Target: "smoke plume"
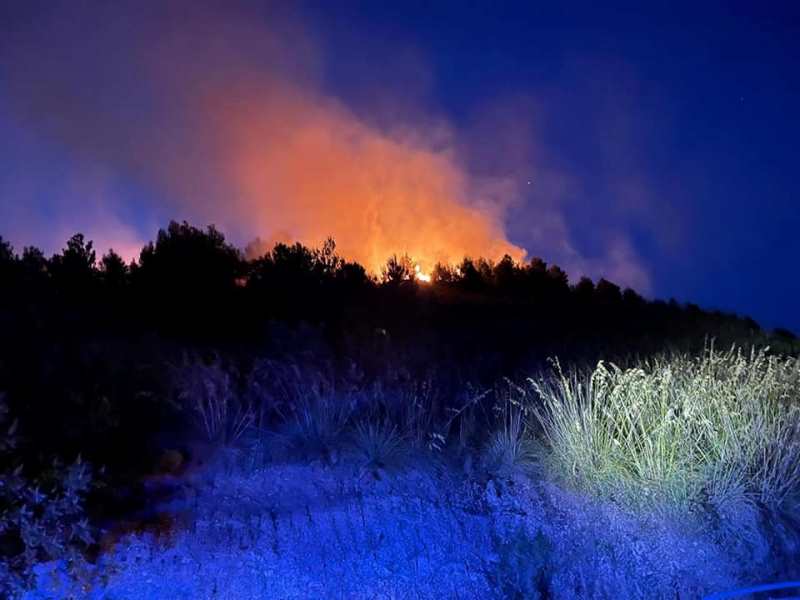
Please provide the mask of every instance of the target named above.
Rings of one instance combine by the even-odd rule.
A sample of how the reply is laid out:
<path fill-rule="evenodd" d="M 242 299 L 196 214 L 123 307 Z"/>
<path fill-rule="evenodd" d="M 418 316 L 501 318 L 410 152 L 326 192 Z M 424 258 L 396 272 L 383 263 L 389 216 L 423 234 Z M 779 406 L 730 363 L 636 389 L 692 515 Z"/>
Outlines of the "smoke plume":
<path fill-rule="evenodd" d="M 101 163 L 150 190 L 165 204 L 150 209 L 200 223 L 213 223 L 236 238 L 291 239 L 315 246 L 331 235 L 343 255 L 377 271 L 391 254 L 407 253 L 426 269 L 438 261 L 454 262 L 466 255 L 498 258 L 507 253 L 520 260 L 525 252 L 505 239 L 502 206 L 480 192 L 482 184 L 462 169 L 451 145 L 441 143 L 442 138 L 399 124 L 394 130 L 369 123 L 321 88 L 314 75 L 320 60 L 310 37 L 288 20 L 251 22 L 242 15 L 219 18 L 207 8 L 188 16 L 167 10 L 128 21 L 117 12 L 84 14 L 78 19 L 66 11 L 55 12 L 32 37 L 38 52 L 20 52 L 25 43 L 8 46 L 15 55 L 10 80 L 15 109 L 28 125 L 65 145 L 70 152 L 90 163 Z"/>
<path fill-rule="evenodd" d="M 617 276 L 621 283 L 647 288 L 647 275 L 626 240 L 610 238 L 609 251 L 599 258 L 584 258 L 572 243 L 561 196 L 549 192 L 565 175 L 536 172 L 534 197 L 528 179 L 529 141 L 522 140 L 519 110 L 502 117 L 511 127 L 490 126 L 472 137 L 452 127 L 427 105 L 403 105 L 402 87 L 425 86 L 432 74 L 398 59 L 388 64 L 405 80 L 382 96 L 378 112 L 335 95 L 325 77 L 337 59 L 304 20 L 279 7 L 225 6 L 224 13 L 207 4 L 176 2 L 161 5 L 66 3 L 0 38 L 1 67 L 9 111 L 15 122 L 70 160 L 69 182 L 46 211 L 22 200 L 10 213 L 18 230 L 47 230 L 63 244 L 64 230 L 71 227 L 119 250 L 136 247 L 135 230 L 146 240 L 155 224 L 163 225 L 169 218 L 216 225 L 240 246 L 256 239 L 298 241 L 315 246 L 332 236 L 340 253 L 377 273 L 390 255 L 407 253 L 425 271 L 438 262 L 456 263 L 465 256 L 524 259 L 527 251 L 507 239 L 506 226 L 510 211 L 526 201 L 531 223 L 526 234 L 534 252 L 576 274 Z M 103 190 L 87 199 L 67 193 L 76 189 Z M 387 110 L 387 97 L 397 98 L 397 110 Z M 115 232 L 125 234 L 115 243 Z"/>

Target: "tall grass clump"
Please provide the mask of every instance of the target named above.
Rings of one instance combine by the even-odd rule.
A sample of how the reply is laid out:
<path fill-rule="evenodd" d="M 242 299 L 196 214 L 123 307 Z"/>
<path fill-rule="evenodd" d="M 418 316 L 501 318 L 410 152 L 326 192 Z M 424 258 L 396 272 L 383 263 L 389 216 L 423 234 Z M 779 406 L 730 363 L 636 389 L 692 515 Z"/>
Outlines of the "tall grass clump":
<path fill-rule="evenodd" d="M 396 463 L 404 454 L 404 441 L 396 426 L 385 423 L 376 423 L 369 421 L 356 423 L 354 435 L 354 443 L 360 458 L 363 462 L 363 468 L 367 470 L 378 471 Z"/>
<path fill-rule="evenodd" d="M 591 373 L 564 372 L 557 363 L 552 379 L 531 382 L 542 401 L 533 408 L 534 424 L 541 428 L 548 448 L 546 459 L 554 473 L 581 489 L 603 497 L 614 498 L 634 507 L 692 510 L 708 504 L 719 507 L 742 501 L 776 510 L 800 490 L 800 359 L 767 355 L 765 350 L 746 353 L 736 348 L 721 353 L 710 344 L 699 357 L 682 354 L 659 357 L 625 370 L 601 361 Z"/>
<path fill-rule="evenodd" d="M 505 380 L 503 385 L 498 385 L 494 393 L 498 400 L 494 407 L 495 424 L 484 449 L 483 457 L 485 465 L 490 473 L 500 476 L 509 476 L 516 469 L 527 470 L 534 464 L 536 459 L 532 436 L 530 435 L 526 417 L 529 412 L 529 404 L 526 400 L 528 395 L 525 389 L 518 387 L 509 380 Z"/>
<path fill-rule="evenodd" d="M 336 381 L 320 373 L 310 372 L 303 374 L 298 370 L 295 375 L 296 381 L 286 391 L 281 401 L 275 403 L 274 410 L 281 425 L 275 439 L 282 446 L 306 458 L 321 458 L 333 462 L 337 460 L 338 448 L 352 425 L 361 401 L 359 394 L 346 386 L 338 386 Z"/>
<path fill-rule="evenodd" d="M 184 355 L 182 363 L 172 368 L 173 382 L 179 402 L 190 410 L 198 427 L 205 435 L 209 442 L 220 443 L 225 445 L 234 443 L 254 424 L 256 416 L 252 404 L 238 388 L 236 369 L 216 357 L 211 362 Z"/>

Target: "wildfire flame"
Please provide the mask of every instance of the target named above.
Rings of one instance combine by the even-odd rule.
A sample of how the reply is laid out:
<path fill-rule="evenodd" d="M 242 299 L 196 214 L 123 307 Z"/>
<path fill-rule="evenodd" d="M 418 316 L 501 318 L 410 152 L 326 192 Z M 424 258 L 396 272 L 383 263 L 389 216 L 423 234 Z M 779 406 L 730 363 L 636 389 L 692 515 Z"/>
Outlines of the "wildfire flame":
<path fill-rule="evenodd" d="M 429 273 L 423 272 L 421 267 L 418 263 L 415 266 L 415 276 L 418 281 L 425 283 L 429 283 L 431 280 L 431 276 Z"/>
<path fill-rule="evenodd" d="M 299 242 L 315 248 L 332 236 L 342 257 L 358 262 L 375 275 L 381 272 L 388 258 L 400 252 L 415 258 L 417 280 L 428 283 L 434 264 L 457 264 L 466 256 L 499 259 L 505 254 L 521 260 L 526 251 L 509 241 L 504 230 L 505 204 L 516 193 L 503 178 L 474 175 L 460 159 L 458 136 L 447 124 L 426 114 L 404 113 L 403 119 L 372 120 L 333 95 L 314 76 L 317 67 L 315 38 L 292 23 L 269 26 L 245 13 L 225 16 L 226 43 L 207 43 L 219 39 L 219 20 L 211 7 L 190 13 L 166 11 L 162 19 L 149 19 L 145 31 L 118 17 L 98 28 L 98 36 L 76 35 L 53 41 L 44 27 L 40 43 L 17 44 L 21 49 L 46 45 L 48 54 L 20 52 L 14 57 L 15 109 L 28 125 L 69 146 L 73 154 L 154 191 L 154 200 L 139 210 L 149 217 L 167 214 L 199 224 L 213 223 L 241 245 L 259 237 L 266 242 L 259 250 L 270 249 L 275 241 Z M 87 65 L 88 74 L 131 101 L 110 103 L 106 94 L 88 94 L 79 80 L 62 76 L 74 64 Z M 129 52 L 108 54 L 106 47 L 118 47 L 123 39 Z M 69 12 L 63 20 L 94 30 Z M 130 112 L 131 107 L 147 107 L 145 116 Z M 106 213 L 128 214 L 111 204 Z"/>
<path fill-rule="evenodd" d="M 233 227 L 241 229 L 244 223 L 262 237 L 278 228 L 286 239 L 317 247 L 329 236 L 334 238 L 341 256 L 357 261 L 373 273 L 380 273 L 388 258 L 400 251 L 413 257 L 419 266 L 418 280 L 430 281 L 430 270 L 436 263 L 457 264 L 466 256 L 500 259 L 506 253 L 519 261 L 526 252 L 508 241 L 504 233 L 502 208 L 481 194 L 480 185 L 454 158 L 452 151 L 435 149 L 427 142 L 391 134 L 368 125 L 343 106 L 276 83 L 263 96 L 249 92 L 236 103 L 236 112 L 219 112 L 219 107 L 227 105 L 233 92 L 226 90 L 227 99 L 211 99 L 223 128 L 220 172 L 238 200 L 225 204 L 225 218 L 234 220 Z"/>

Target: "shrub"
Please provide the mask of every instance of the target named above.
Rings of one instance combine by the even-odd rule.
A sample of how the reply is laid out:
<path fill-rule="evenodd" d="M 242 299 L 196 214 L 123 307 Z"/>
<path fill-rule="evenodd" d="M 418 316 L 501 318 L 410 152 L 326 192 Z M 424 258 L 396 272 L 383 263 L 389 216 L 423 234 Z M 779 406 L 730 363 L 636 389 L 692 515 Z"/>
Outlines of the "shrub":
<path fill-rule="evenodd" d="M 731 498 L 742 498 L 776 509 L 800 489 L 800 360 L 767 355 L 766 350 L 744 354 L 739 348 L 719 353 L 711 345 L 698 358 L 685 355 L 663 356 L 626 370 L 600 362 L 591 374 L 563 373 L 556 363 L 556 374 L 550 381 L 531 381 L 543 402 L 532 411 L 549 447 L 548 460 L 554 472 L 583 489 L 607 497 L 616 497 L 631 505 L 688 510 L 706 502 L 721 507 Z"/>
<path fill-rule="evenodd" d="M 85 549 L 92 541 L 91 530 L 84 512 L 84 499 L 90 485 L 91 479 L 88 467 L 79 459 L 67 469 L 55 462 L 52 470 L 33 481 L 24 478 L 22 464 L 0 474 L 0 592 L 7 598 L 30 583 L 34 567 L 42 561 L 61 560 L 72 566 L 82 563 L 81 548 Z M 16 446 L 15 423 L 2 431 L 0 449 L 4 455 Z M 4 400 L 0 394 L 0 427 L 6 415 Z M 3 456 L 5 464 L 13 463 L 7 456 Z"/>

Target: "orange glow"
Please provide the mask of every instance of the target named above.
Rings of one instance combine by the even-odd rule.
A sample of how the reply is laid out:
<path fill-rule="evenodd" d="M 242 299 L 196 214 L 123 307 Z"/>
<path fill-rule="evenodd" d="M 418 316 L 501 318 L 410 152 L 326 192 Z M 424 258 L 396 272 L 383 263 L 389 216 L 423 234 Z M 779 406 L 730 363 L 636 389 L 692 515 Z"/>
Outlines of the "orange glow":
<path fill-rule="evenodd" d="M 417 52 L 392 52 L 397 58 L 354 89 L 339 85 L 327 68 L 342 59 L 317 39 L 317 30 L 282 8 L 265 20 L 261 6 L 273 3 L 188 3 L 181 0 L 150 7 L 145 21 L 139 5 L 132 2 L 128 16 L 116 2 L 107 12 L 93 8 L 77 19 L 73 3 L 59 3 L 25 39 L 12 36 L 4 46 L 4 84 L 10 93 L 2 108 L 38 137 L 68 149 L 75 170 L 45 213 L 36 208 L 37 181 L 20 186 L 15 229 L 20 240 L 48 236 L 46 243 L 54 251 L 75 231 L 84 231 L 101 251 L 112 245 L 127 259 L 137 256 L 141 237 L 172 218 L 203 226 L 213 223 L 240 247 L 258 237 L 268 241 L 300 242 L 317 248 L 331 235 L 340 254 L 379 275 L 389 256 L 411 256 L 424 278 L 438 262 L 458 265 L 465 255 L 498 260 L 506 253 L 519 261 L 526 252 L 508 240 L 504 227 L 507 206 L 526 204 L 516 228 L 528 241 L 532 252 L 560 265 L 575 281 L 580 275 L 601 276 L 647 293 L 651 276 L 622 225 L 658 199 L 639 173 L 614 174 L 610 188 L 616 196 L 592 236 L 597 251 L 584 256 L 569 221 L 578 210 L 584 182 L 551 163 L 535 135 L 537 99 L 500 96 L 459 120 L 464 129 L 448 126 L 435 102 L 435 73 Z M 69 37 L 53 36 L 54 25 L 76 28 Z M 85 82 L 101 82 L 108 93 L 89 93 Z M 683 225 L 670 218 L 670 235 L 679 236 Z M 131 198 L 118 197 L 129 182 L 133 184 Z M 82 78 L 68 76 L 77 64 L 82 66 Z"/>
<path fill-rule="evenodd" d="M 425 283 L 429 283 L 431 280 L 431 276 L 429 273 L 423 272 L 419 264 L 415 265 L 415 276 L 418 281 Z"/>
<path fill-rule="evenodd" d="M 223 177 L 238 200 L 225 206 L 228 216 L 236 219 L 234 226 L 240 229 L 245 225 L 267 241 L 282 238 L 318 247 L 327 237 L 333 237 L 342 256 L 362 264 L 370 271 L 378 274 L 390 256 L 403 253 L 414 258 L 419 281 L 430 281 L 430 271 L 437 262 L 456 264 L 466 256 L 499 259 L 504 253 L 521 260 L 526 252 L 505 238 L 500 208 L 483 198 L 473 199 L 475 183 L 456 161 L 450 149 L 433 149 L 428 142 L 392 135 L 369 126 L 336 101 L 309 94 L 289 85 L 275 82 L 268 91 L 234 100 L 228 91 L 224 99 L 214 99 L 212 104 L 231 108 L 214 116 L 223 126 Z"/>
<path fill-rule="evenodd" d="M 213 7 L 192 12 L 166 10 L 163 19 L 153 19 L 154 31 L 137 32 L 122 68 L 104 69 L 101 74 L 121 77 L 112 84 L 139 94 L 129 105 L 148 107 L 147 127 L 127 113 L 128 104 L 113 107 L 103 103 L 104 95 L 89 95 L 58 73 L 17 103 L 36 127 L 47 127 L 48 136 L 66 140 L 77 154 L 108 166 L 109 172 L 128 175 L 144 189 L 154 189 L 158 215 L 203 225 L 212 223 L 241 246 L 257 237 L 269 241 L 297 241 L 315 248 L 332 236 L 342 257 L 358 262 L 377 275 L 391 255 L 409 255 L 420 268 L 419 280 L 424 281 L 436 263 L 458 264 L 465 256 L 499 259 L 506 253 L 519 260 L 526 252 L 507 240 L 504 229 L 505 203 L 517 199 L 516 185 L 502 177 L 477 177 L 461 162 L 458 151 L 463 143 L 448 125 L 419 107 L 395 111 L 387 104 L 384 118 L 377 118 L 367 105 L 352 110 L 321 83 L 318 74 L 324 60 L 313 36 L 299 23 L 278 19 L 269 25 L 245 12 L 226 15 L 224 35 Z M 52 54 L 102 56 L 103 46 L 93 46 L 94 36 L 85 45 Z M 121 29 L 104 29 L 100 39 L 116 41 L 132 34 L 127 24 Z M 19 54 L 19 64 L 35 61 L 25 72 L 38 70 L 35 56 Z M 55 113 L 60 119 L 44 118 Z"/>

